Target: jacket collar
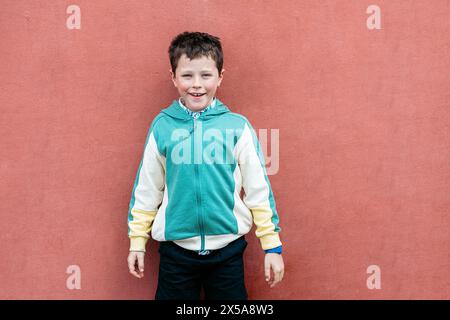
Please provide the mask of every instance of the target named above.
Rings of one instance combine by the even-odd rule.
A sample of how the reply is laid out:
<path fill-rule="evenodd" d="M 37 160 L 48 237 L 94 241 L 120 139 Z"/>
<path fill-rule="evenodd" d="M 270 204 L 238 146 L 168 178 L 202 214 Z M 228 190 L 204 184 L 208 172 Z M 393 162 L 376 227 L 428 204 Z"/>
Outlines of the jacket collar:
<path fill-rule="evenodd" d="M 161 112 L 170 116 L 173 118 L 179 119 L 187 121 L 192 119 L 192 117 L 184 111 L 180 105 L 178 100 L 173 100 L 170 106 L 162 110 Z M 202 119 L 207 119 L 226 113 L 230 111 L 226 105 L 224 104 L 216 97 L 216 103 L 214 108 L 209 108 L 198 117 Z"/>

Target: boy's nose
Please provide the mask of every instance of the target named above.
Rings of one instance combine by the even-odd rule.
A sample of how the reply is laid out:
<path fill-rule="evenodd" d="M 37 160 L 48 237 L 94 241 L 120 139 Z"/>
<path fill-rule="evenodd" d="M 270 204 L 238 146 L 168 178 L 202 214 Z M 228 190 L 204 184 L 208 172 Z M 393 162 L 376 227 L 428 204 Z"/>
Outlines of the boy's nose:
<path fill-rule="evenodd" d="M 199 77 L 195 77 L 193 86 L 199 88 L 197 87 L 201 87 L 200 79 Z"/>

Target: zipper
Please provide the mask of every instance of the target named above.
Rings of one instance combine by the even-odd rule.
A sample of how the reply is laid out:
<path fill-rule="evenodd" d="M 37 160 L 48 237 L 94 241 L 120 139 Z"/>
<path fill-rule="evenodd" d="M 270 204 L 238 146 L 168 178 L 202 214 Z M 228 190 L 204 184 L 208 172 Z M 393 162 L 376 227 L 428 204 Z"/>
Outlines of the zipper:
<path fill-rule="evenodd" d="M 199 252 L 200 256 L 205 254 L 205 241 L 204 224 L 201 203 L 201 194 L 200 196 L 201 188 L 198 187 L 201 183 L 201 181 L 199 177 L 200 174 L 198 164 L 195 163 L 196 151 L 195 149 L 196 145 L 195 133 L 196 129 L 196 120 L 194 117 L 193 122 L 193 150 L 194 148 L 193 156 L 194 164 L 193 162 L 195 174 L 196 200 L 198 212 L 198 220 L 200 232 L 201 242 L 201 247 Z"/>

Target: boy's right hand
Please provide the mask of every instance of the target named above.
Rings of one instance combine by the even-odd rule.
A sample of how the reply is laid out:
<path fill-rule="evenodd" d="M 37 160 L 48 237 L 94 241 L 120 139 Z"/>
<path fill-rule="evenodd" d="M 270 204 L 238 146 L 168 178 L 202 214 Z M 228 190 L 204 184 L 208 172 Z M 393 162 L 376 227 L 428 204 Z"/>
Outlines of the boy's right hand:
<path fill-rule="evenodd" d="M 138 278 L 143 278 L 144 276 L 144 260 L 145 252 L 139 251 L 130 251 L 128 257 L 128 262 L 129 272 L 134 276 Z"/>

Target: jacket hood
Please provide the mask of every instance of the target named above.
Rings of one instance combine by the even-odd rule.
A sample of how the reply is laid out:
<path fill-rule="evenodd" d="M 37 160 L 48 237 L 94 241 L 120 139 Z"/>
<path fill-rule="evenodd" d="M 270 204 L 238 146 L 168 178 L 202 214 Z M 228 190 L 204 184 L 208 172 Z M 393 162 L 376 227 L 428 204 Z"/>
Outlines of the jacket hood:
<path fill-rule="evenodd" d="M 189 114 L 184 111 L 180 105 L 178 100 L 173 100 L 172 104 L 168 107 L 160 111 L 173 118 L 179 119 L 187 121 L 188 120 L 192 120 L 192 118 Z M 216 97 L 216 104 L 214 108 L 210 108 L 201 114 L 200 118 L 206 120 L 213 117 L 218 116 L 225 113 L 230 112 L 229 108 L 224 104 Z"/>

